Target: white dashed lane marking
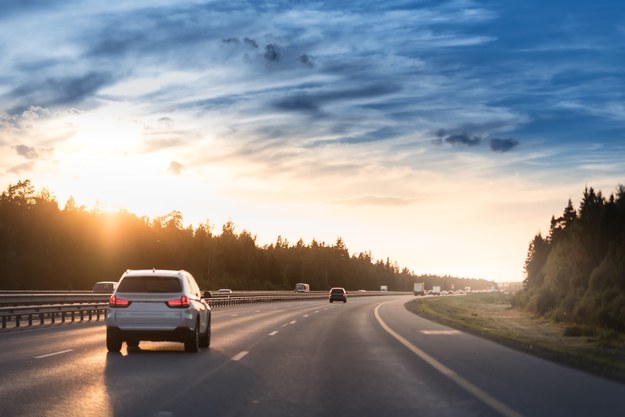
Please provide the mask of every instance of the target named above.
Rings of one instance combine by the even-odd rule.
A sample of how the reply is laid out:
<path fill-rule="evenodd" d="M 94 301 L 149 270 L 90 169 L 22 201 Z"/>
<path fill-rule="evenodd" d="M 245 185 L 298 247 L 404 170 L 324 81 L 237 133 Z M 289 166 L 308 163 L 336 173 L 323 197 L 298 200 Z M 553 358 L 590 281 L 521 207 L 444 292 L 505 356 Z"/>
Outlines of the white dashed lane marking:
<path fill-rule="evenodd" d="M 232 358 L 232 361 L 238 361 L 245 357 L 249 352 L 247 351 L 243 351 L 239 353 Z"/>
<path fill-rule="evenodd" d="M 69 350 L 65 350 L 57 352 L 46 354 L 34 357 L 36 359 L 40 359 L 49 357 L 59 355 L 73 351 L 73 349 L 67 349 Z"/>
<path fill-rule="evenodd" d="M 421 333 L 428 335 L 452 335 L 459 334 L 461 333 L 457 330 L 422 330 Z"/>

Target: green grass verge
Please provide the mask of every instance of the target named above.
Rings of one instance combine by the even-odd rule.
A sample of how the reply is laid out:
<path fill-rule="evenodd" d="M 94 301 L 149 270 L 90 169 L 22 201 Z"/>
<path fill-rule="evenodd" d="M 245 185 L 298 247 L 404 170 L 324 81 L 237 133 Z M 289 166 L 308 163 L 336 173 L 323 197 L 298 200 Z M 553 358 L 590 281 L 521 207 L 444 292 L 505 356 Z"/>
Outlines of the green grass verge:
<path fill-rule="evenodd" d="M 547 319 L 535 317 L 521 309 L 512 307 L 505 295 L 497 293 L 482 293 L 459 296 L 417 297 L 406 304 L 406 308 L 413 313 L 443 324 L 488 338 L 503 344 L 570 366 L 575 367 L 605 377 L 625 382 L 625 335 L 621 335 L 601 329 L 595 329 L 582 326 L 556 322 Z"/>

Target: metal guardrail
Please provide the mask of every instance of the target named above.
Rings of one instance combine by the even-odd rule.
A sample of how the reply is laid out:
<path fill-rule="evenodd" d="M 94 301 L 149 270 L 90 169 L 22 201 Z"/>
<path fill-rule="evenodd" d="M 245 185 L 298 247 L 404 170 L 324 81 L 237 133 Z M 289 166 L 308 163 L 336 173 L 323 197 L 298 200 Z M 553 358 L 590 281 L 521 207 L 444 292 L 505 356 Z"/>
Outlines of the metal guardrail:
<path fill-rule="evenodd" d="M 69 321 L 74 322 L 78 320 L 82 322 L 86 320 L 91 321 L 95 318 L 98 322 L 101 317 L 106 317 L 106 313 L 108 309 L 108 303 L 92 303 L 88 304 L 82 303 L 80 304 L 65 304 L 0 307 L 1 329 L 14 328 L 20 328 L 27 323 L 27 326 L 33 326 L 36 321 L 39 325 L 50 324 L 55 324 L 58 320 L 62 323 Z"/>
<path fill-rule="evenodd" d="M 111 295 L 91 294 L 70 295 L 66 294 L 12 294 L 8 297 L 3 295 L 0 299 L 0 310 L 1 330 L 18 328 L 29 326 L 71 322 L 98 321 L 105 318 L 108 308 L 108 299 Z M 247 297 L 231 296 L 219 296 L 205 299 L 211 307 L 218 307 L 282 301 L 288 301 L 308 299 L 312 300 L 326 298 L 326 294 L 276 294 Z"/>
<path fill-rule="evenodd" d="M 45 325 L 70 322 L 98 321 L 105 318 L 108 308 L 108 300 L 111 294 L 94 294 L 85 291 L 69 292 L 34 292 L 29 294 L 14 292 L 0 291 L 0 310 L 1 330 L 13 329 L 33 326 L 37 324 L 41 326 Z M 302 293 L 284 292 L 240 292 L 229 294 L 216 294 L 206 300 L 211 307 L 219 307 L 283 301 L 294 301 L 327 299 L 327 292 L 323 291 Z M 354 292 L 349 294 L 350 297 L 357 296 L 391 294 L 386 292 L 372 292 L 366 293 Z"/>
<path fill-rule="evenodd" d="M 211 307 L 217 307 L 239 305 L 271 302 L 284 301 L 305 300 L 326 299 L 328 294 L 311 294 L 309 295 L 268 295 L 245 297 L 238 296 L 222 297 L 218 297 L 207 299 L 206 300 Z"/>
<path fill-rule="evenodd" d="M 0 307 L 11 306 L 41 305 L 48 304 L 67 304 L 108 302 L 111 293 L 95 294 L 90 291 L 45 291 L 32 292 L 10 291 L 0 291 Z M 314 292 L 300 293 L 285 291 L 237 291 L 227 294 L 213 292 L 211 297 L 205 299 L 210 303 L 215 300 L 219 300 L 237 298 L 261 298 L 265 297 L 294 299 L 327 297 L 327 292 L 323 291 Z"/>

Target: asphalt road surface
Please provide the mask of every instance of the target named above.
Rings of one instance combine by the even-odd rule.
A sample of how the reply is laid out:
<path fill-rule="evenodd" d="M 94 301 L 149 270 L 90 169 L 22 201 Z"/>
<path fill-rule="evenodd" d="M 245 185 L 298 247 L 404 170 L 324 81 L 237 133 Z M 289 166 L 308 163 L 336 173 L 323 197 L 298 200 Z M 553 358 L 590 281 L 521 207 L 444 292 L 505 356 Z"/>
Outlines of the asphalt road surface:
<path fill-rule="evenodd" d="M 0 415 L 5 417 L 22 416 L 312 416 L 479 416 L 528 417 L 625 416 L 625 385 L 561 366 L 431 322 L 409 313 L 403 306 L 410 296 L 351 297 L 346 304 L 315 300 L 273 303 L 213 309 L 212 347 L 193 354 L 184 352 L 183 344 L 142 342 L 139 348 L 128 351 L 125 344 L 120 355 L 108 353 L 105 346 L 105 328 L 103 323 L 77 324 L 0 333 Z"/>

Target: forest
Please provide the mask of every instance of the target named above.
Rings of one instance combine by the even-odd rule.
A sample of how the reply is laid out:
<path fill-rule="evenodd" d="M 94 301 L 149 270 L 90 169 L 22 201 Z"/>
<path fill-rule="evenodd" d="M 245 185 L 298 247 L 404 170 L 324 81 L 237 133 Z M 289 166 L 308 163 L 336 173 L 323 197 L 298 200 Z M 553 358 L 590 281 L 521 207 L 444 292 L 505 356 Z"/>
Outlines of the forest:
<path fill-rule="evenodd" d="M 537 315 L 561 321 L 602 328 L 617 332 L 625 332 L 625 186 L 619 185 L 616 191 L 608 197 L 590 187 L 585 188 L 579 208 L 575 209 L 570 199 L 560 217 L 552 216 L 548 235 L 543 237 L 539 232 L 530 243 L 524 268 L 525 276 L 523 291 L 516 295 L 515 302 L 527 308 Z"/>
<path fill-rule="evenodd" d="M 230 288 L 236 290 L 293 290 L 297 282 L 308 282 L 312 290 L 326 290 L 333 286 L 342 286 L 350 290 L 375 290 L 386 284 L 390 291 L 411 291 L 414 282 L 426 282 L 426 289 L 438 284 L 444 289 L 471 287 L 475 289 L 490 289 L 495 283 L 486 280 L 430 275 L 417 275 L 389 260 L 374 260 L 371 253 L 351 254 L 340 236 L 333 244 L 315 241 L 304 243 L 301 239 L 293 244 L 278 235 L 275 243 L 259 246 L 254 235 L 245 230 L 239 232 L 231 221 L 223 225 L 218 234 L 208 222 L 195 227 L 184 226 L 182 212 L 174 211 L 157 218 L 140 217 L 126 211 L 108 213 L 86 208 L 70 197 L 61 210 L 53 194 L 48 189 L 36 190 L 28 179 L 8 187 L 0 197 L 0 290 L 90 290 L 96 281 L 117 281 L 124 270 L 149 268 L 184 269 L 193 274 L 202 289 Z"/>

